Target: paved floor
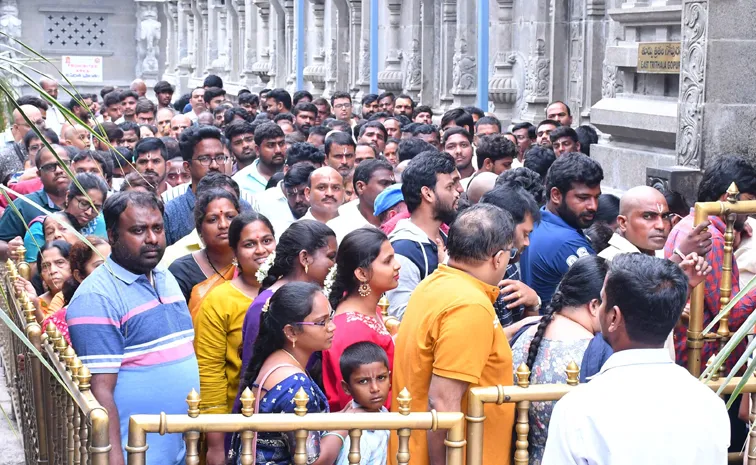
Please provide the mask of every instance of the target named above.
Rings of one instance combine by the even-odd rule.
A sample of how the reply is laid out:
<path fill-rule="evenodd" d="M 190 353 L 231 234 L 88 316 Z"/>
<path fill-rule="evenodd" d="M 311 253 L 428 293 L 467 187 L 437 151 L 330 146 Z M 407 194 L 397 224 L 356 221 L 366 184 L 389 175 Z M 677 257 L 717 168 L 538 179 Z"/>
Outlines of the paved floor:
<path fill-rule="evenodd" d="M 20 432 L 15 421 L 12 418 L 12 410 L 11 401 L 2 367 L 0 365 L 0 406 L 5 413 L 0 412 L 0 465 L 19 465 L 24 464 L 24 453 L 22 444 L 20 438 Z"/>

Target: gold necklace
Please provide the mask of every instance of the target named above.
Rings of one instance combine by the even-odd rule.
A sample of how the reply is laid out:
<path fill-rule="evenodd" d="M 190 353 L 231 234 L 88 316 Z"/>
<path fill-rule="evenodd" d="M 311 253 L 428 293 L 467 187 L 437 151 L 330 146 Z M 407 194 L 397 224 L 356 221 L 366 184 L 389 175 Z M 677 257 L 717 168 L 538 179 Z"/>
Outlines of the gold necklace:
<path fill-rule="evenodd" d="M 289 352 L 285 349 L 280 349 L 284 352 L 291 358 L 292 358 L 299 367 L 301 369 L 304 371 L 306 371 L 295 357 Z"/>

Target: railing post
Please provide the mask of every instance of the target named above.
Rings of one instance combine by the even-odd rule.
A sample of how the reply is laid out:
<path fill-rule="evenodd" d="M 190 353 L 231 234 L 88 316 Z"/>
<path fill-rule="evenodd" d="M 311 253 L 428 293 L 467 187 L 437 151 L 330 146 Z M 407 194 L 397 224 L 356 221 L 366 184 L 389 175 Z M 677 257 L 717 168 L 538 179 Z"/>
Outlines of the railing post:
<path fill-rule="evenodd" d="M 246 430 L 241 433 L 241 441 L 242 445 L 240 455 L 240 459 L 241 465 L 255 465 L 256 458 L 253 451 L 255 449 L 254 445 L 255 435 L 253 431 Z M 240 399 L 242 405 L 241 412 L 243 416 L 248 418 L 252 416 L 254 412 L 255 396 L 248 386 L 243 392 Z"/>
<path fill-rule="evenodd" d="M 44 389 L 42 365 L 40 360 L 28 351 L 25 363 L 27 368 L 31 370 L 32 391 L 31 395 L 34 408 L 38 440 L 38 464 L 47 464 L 52 456 L 53 447 L 48 428 L 53 426 L 52 417 L 52 398 Z M 27 298 L 24 303 L 25 333 L 30 342 L 38 351 L 42 352 L 41 337 L 42 332 L 40 325 L 36 322 L 33 305 Z M 26 293 L 21 294 L 26 298 Z"/>
<path fill-rule="evenodd" d="M 397 461 L 399 465 L 407 465 L 410 459 L 409 442 L 411 430 L 406 428 L 402 428 L 397 431 L 398 439 Z M 403 415 L 409 415 L 410 411 L 411 398 L 409 391 L 404 387 L 397 398 L 397 401 L 399 405 L 398 412 Z"/>
<path fill-rule="evenodd" d="M 756 429 L 751 428 L 749 433 L 748 446 L 747 450 L 745 452 L 747 456 L 747 465 L 756 465 Z M 749 397 L 750 397 L 750 410 L 749 419 L 752 426 L 756 421 L 756 393 L 751 393 Z"/>
<path fill-rule="evenodd" d="M 189 431 L 184 434 L 184 439 L 186 443 L 186 465 L 199 465 L 200 461 L 198 444 L 200 437 L 199 431 Z M 187 413 L 190 418 L 197 418 L 200 412 L 199 407 L 201 400 L 196 390 L 192 389 L 186 399 L 188 405 L 188 409 Z"/>
<path fill-rule="evenodd" d="M 307 444 L 308 430 L 304 429 L 299 429 L 294 432 L 295 440 L 295 451 L 292 458 L 294 465 L 307 465 Z M 298 416 L 302 417 L 306 415 L 307 411 L 307 404 L 309 401 L 309 397 L 301 386 L 295 395 L 294 400 L 296 406 L 294 409 L 294 413 Z"/>
<path fill-rule="evenodd" d="M 514 465 L 528 465 L 529 459 L 528 443 L 529 423 L 529 413 L 530 401 L 525 400 L 516 403 L 516 426 L 515 424 L 516 438 L 514 460 Z M 517 385 L 523 388 L 529 387 L 529 379 L 531 372 L 527 365 L 523 363 L 518 368 L 516 372 L 517 381 Z"/>

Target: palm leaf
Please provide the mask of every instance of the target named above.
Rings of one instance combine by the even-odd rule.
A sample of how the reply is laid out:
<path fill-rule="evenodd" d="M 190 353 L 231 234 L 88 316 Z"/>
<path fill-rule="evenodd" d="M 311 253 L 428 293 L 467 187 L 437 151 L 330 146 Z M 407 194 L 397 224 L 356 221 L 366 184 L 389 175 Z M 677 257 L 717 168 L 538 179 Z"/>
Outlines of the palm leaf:
<path fill-rule="evenodd" d="M 705 334 L 711 330 L 717 322 L 719 322 L 723 318 L 725 314 L 731 310 L 743 297 L 751 292 L 756 286 L 756 276 L 754 276 L 728 303 L 714 318 L 703 330 L 703 334 Z"/>

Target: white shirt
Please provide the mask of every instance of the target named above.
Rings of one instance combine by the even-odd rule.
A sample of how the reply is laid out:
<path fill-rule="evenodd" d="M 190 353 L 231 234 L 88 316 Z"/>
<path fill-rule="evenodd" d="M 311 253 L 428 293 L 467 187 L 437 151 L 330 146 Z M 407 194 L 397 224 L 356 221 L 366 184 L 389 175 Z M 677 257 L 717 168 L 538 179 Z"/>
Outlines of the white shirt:
<path fill-rule="evenodd" d="M 252 206 L 255 211 L 263 215 L 270 220 L 274 228 L 276 240 L 278 241 L 281 235 L 296 219 L 291 211 L 286 197 L 283 191 L 283 182 L 281 181 L 273 188 L 264 191 L 254 196 L 254 202 Z"/>
<path fill-rule="evenodd" d="M 46 113 L 46 127 L 53 130 L 56 134 L 61 135 L 62 124 L 66 122 L 65 118 L 62 113 L 54 104 L 50 104 L 48 109 Z"/>
<path fill-rule="evenodd" d="M 374 227 L 361 213 L 358 208 L 359 204 L 359 198 L 343 205 L 339 209 L 339 216 L 326 223 L 336 234 L 337 243 L 340 243 L 346 235 L 355 230 L 364 227 Z"/>
<path fill-rule="evenodd" d="M 542 465 L 596 464 L 609 465 L 726 465 L 730 439 L 729 417 L 724 402 L 709 388 L 671 361 L 665 349 L 641 349 L 615 352 L 605 363 L 601 370 L 589 383 L 581 385 L 558 401 L 552 413 Z"/>

